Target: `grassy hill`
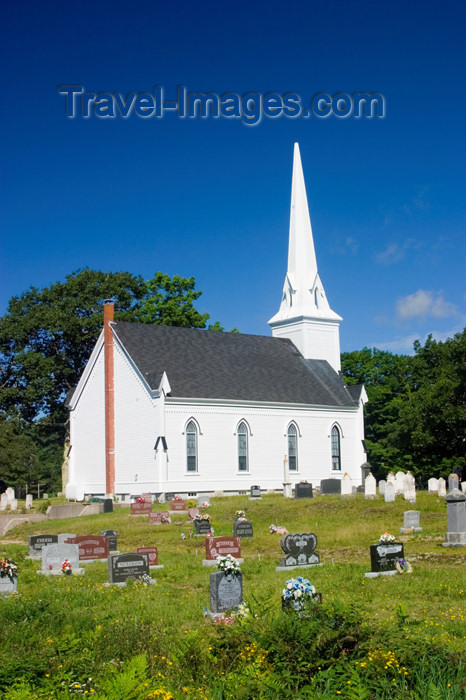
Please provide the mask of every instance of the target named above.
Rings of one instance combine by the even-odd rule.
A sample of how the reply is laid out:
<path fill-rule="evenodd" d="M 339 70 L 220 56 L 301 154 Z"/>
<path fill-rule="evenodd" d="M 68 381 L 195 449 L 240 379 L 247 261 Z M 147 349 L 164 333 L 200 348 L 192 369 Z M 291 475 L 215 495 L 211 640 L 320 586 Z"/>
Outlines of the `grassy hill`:
<path fill-rule="evenodd" d="M 421 492 L 415 507 L 398 498 L 395 503 L 329 496 L 297 501 L 270 494 L 255 502 L 244 496 L 211 499 L 210 512 L 216 535 L 231 535 L 235 510 L 242 508 L 254 526 L 254 538 L 242 540 L 244 600 L 251 614 L 236 621 L 215 623 L 203 617 L 203 608 L 209 606 L 209 574 L 214 570 L 202 566 L 205 549 L 204 538 L 190 538 L 186 514 L 173 515 L 171 525 L 149 525 L 146 517 L 130 517 L 129 508 L 117 508 L 113 513 L 20 526 L 0 540 L 0 553 L 14 559 L 19 566 L 18 596 L 0 599 L 0 691 L 7 700 L 84 695 L 114 700 L 162 698 L 214 699 L 229 698 L 465 698 L 466 665 L 466 550 L 441 548 L 447 526 L 445 501 Z M 154 573 L 155 587 L 132 581 L 125 589 L 106 588 L 107 566 L 102 563 L 87 564 L 83 577 L 42 577 L 35 574 L 41 563 L 26 560 L 28 535 L 44 533 L 98 534 L 103 529 L 117 529 L 119 552 L 130 552 L 139 546 L 157 545 L 162 569 Z M 288 572 L 275 572 L 281 555 L 280 536 L 269 532 L 271 524 L 283 525 L 291 532 L 314 532 L 318 539 L 317 551 L 324 566 Z M 369 549 L 387 529 L 404 543 L 405 556 L 413 566 L 413 574 L 366 580 L 363 573 L 370 570 Z M 323 597 L 323 605 L 313 605 L 304 617 L 281 611 L 280 598 L 286 579 L 300 574 L 311 580 Z M 420 509 L 422 533 L 398 537 L 405 509 Z"/>

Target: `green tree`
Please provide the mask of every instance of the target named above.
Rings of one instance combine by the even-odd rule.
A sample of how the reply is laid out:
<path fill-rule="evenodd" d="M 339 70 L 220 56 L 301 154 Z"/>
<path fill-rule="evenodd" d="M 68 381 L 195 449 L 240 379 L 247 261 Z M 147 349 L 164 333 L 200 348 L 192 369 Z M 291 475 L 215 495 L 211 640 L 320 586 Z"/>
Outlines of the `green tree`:
<path fill-rule="evenodd" d="M 201 314 L 194 308 L 194 303 L 201 295 L 203 291 L 195 291 L 195 277 L 185 278 L 176 275 L 172 278 L 168 275 L 158 271 L 154 277 L 146 282 L 146 292 L 136 310 L 135 319 L 142 322 L 163 325 L 197 328 L 205 328 L 209 317 L 209 313 Z"/>

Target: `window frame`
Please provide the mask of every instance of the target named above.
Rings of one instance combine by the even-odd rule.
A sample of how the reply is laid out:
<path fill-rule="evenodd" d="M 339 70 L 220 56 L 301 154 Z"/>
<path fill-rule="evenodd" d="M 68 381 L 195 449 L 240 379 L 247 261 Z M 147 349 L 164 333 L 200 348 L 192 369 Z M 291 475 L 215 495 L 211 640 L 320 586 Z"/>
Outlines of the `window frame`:
<path fill-rule="evenodd" d="M 331 431 L 330 435 L 331 439 L 331 457 L 332 471 L 341 471 L 341 431 L 338 425 L 333 425 Z"/>
<path fill-rule="evenodd" d="M 299 471 L 298 450 L 298 441 L 299 431 L 297 425 L 293 422 L 288 425 L 287 431 L 287 445 L 288 467 L 289 472 L 297 473 Z M 294 449 L 295 453 L 293 456 L 290 451 L 290 437 L 294 437 Z M 294 457 L 294 466 L 292 466 L 292 460 Z M 294 433 L 290 433 L 293 429 Z"/>
<path fill-rule="evenodd" d="M 186 474 L 193 474 L 198 473 L 198 441 L 199 429 L 197 423 L 191 418 L 187 423 L 185 428 L 186 442 Z M 192 445 L 189 444 L 190 440 L 194 435 L 194 451 Z M 190 467 L 190 460 L 194 460 L 194 469 Z M 192 429 L 190 429 L 192 425 Z"/>
<path fill-rule="evenodd" d="M 237 440 L 237 471 L 242 474 L 249 473 L 249 431 L 247 422 L 243 418 L 239 423 L 236 430 Z M 241 459 L 245 459 L 243 469 L 241 466 Z M 244 438 L 244 443 L 246 444 L 241 445 L 241 438 Z M 243 450 L 246 454 L 240 454 Z"/>

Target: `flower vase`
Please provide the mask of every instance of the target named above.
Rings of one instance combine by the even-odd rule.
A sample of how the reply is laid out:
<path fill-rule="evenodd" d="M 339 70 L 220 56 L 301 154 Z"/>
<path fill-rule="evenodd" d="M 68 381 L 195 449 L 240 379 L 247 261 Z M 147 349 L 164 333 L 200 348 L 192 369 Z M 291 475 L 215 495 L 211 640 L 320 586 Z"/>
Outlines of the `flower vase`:
<path fill-rule="evenodd" d="M 65 575 L 70 575 L 72 574 L 72 570 L 71 569 L 67 569 L 65 572 Z"/>

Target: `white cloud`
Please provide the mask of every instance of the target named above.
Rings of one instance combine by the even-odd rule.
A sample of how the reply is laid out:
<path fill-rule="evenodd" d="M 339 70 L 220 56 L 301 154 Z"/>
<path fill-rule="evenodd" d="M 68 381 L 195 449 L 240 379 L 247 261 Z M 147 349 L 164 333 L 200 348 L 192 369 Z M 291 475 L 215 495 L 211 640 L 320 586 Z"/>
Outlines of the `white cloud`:
<path fill-rule="evenodd" d="M 385 350 L 397 354 L 414 354 L 413 344 L 416 340 L 420 341 L 421 346 L 424 346 L 428 336 L 431 335 L 433 340 L 439 342 L 443 342 L 452 337 L 463 329 L 459 326 L 447 331 L 431 331 L 425 334 L 422 337 L 418 334 L 410 334 L 406 336 L 400 336 L 389 342 L 374 343 L 370 344 L 370 347 L 375 347 L 381 350 Z"/>
<path fill-rule="evenodd" d="M 403 244 L 401 245 L 397 243 L 392 243 L 382 252 L 376 255 L 376 262 L 380 264 L 391 265 L 404 259 L 408 250 L 413 248 L 416 249 L 420 247 L 420 244 L 414 239 L 410 238 L 405 240 Z"/>
<path fill-rule="evenodd" d="M 458 313 L 457 306 L 445 300 L 441 291 L 435 292 L 420 289 L 415 293 L 399 299 L 396 304 L 397 317 L 403 320 L 411 318 L 431 316 L 435 318 L 445 318 L 453 316 Z"/>

